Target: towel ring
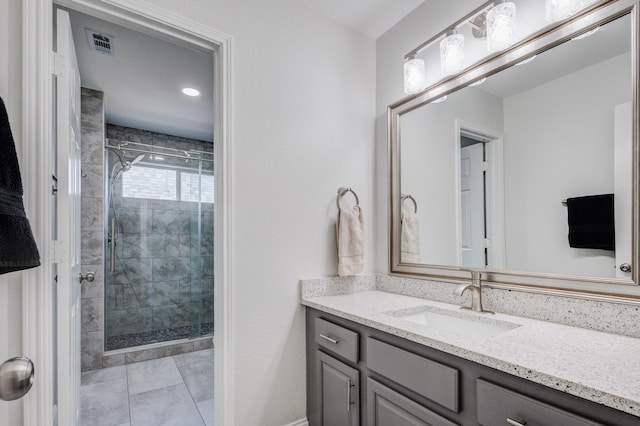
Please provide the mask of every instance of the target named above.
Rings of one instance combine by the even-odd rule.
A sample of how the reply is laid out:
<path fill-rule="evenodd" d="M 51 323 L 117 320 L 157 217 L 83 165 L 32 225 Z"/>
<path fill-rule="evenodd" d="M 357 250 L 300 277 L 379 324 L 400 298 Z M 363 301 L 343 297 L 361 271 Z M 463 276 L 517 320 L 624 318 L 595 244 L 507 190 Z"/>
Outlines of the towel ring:
<path fill-rule="evenodd" d="M 351 192 L 354 196 L 356 201 L 356 205 L 359 206 L 359 199 L 356 193 L 350 188 L 342 187 L 338 188 L 338 195 L 336 199 L 336 204 L 339 211 L 343 211 L 340 207 L 340 198 L 349 192 Z"/>
<path fill-rule="evenodd" d="M 414 206 L 414 213 L 418 213 L 417 212 L 418 209 L 416 200 L 410 195 L 406 194 L 408 195 L 401 195 L 401 207 L 407 199 L 411 200 Z"/>

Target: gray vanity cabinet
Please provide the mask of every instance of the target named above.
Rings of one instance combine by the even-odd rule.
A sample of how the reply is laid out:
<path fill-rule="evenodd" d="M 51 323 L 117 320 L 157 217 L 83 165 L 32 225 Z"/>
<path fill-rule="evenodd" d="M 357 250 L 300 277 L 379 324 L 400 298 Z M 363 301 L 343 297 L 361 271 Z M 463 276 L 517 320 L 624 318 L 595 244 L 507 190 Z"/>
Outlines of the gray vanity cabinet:
<path fill-rule="evenodd" d="M 359 371 L 339 361 L 324 353 L 320 352 L 318 355 L 318 360 L 320 371 L 320 392 L 322 400 L 322 424 L 336 426 L 358 426 L 360 409 L 359 398 Z"/>
<path fill-rule="evenodd" d="M 310 426 L 457 426 L 518 426 L 640 426 L 640 418 L 446 353 L 438 350 L 307 307 L 307 416 Z"/>
<path fill-rule="evenodd" d="M 367 426 L 456 426 L 458 425 L 438 415 L 390 388 L 368 377 L 366 386 L 367 392 Z"/>

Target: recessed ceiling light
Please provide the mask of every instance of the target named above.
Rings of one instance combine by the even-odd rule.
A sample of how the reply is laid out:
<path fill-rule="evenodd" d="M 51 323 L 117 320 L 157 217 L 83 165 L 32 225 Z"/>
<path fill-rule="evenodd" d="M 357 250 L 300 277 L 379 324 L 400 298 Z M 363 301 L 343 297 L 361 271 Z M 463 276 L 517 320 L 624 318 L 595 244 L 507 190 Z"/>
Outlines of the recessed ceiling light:
<path fill-rule="evenodd" d="M 183 94 L 186 94 L 184 95 L 195 97 L 200 95 L 200 91 L 194 88 L 190 88 L 188 87 L 182 89 Z"/>

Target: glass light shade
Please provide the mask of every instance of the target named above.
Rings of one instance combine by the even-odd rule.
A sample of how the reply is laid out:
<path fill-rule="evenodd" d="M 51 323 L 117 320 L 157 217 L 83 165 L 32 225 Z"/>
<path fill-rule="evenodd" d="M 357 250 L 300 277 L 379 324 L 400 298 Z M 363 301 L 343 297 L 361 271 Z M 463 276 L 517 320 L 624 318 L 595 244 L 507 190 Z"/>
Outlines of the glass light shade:
<path fill-rule="evenodd" d="M 555 22 L 563 20 L 575 14 L 584 7 L 583 0 L 546 0 L 546 20 L 549 22 Z"/>
<path fill-rule="evenodd" d="M 426 79 L 425 64 L 424 60 L 415 57 L 405 61 L 404 66 L 404 93 L 409 94 L 418 93 L 426 88 Z"/>
<path fill-rule="evenodd" d="M 494 52 L 506 49 L 512 45 L 516 39 L 516 5 L 512 2 L 504 2 L 495 6 L 488 11 L 486 19 L 487 31 L 487 47 L 490 52 Z"/>
<path fill-rule="evenodd" d="M 463 64 L 464 54 L 464 36 L 461 34 L 450 34 L 441 41 L 440 46 L 441 70 L 442 75 L 450 75 L 458 73 L 464 68 Z"/>

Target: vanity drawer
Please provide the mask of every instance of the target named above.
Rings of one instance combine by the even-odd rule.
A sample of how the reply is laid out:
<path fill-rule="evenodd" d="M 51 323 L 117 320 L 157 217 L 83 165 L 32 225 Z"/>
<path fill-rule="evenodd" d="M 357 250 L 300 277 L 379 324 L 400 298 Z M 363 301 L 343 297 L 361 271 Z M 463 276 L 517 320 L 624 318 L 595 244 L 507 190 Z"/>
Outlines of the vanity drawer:
<path fill-rule="evenodd" d="M 458 425 L 422 406 L 389 388 L 372 379 L 367 378 L 367 426 L 395 426 L 399 425 L 416 426 L 458 426 Z"/>
<path fill-rule="evenodd" d="M 569 412 L 512 391 L 483 380 L 478 379 L 476 383 L 477 393 L 477 419 L 479 424 L 483 426 L 508 425 L 545 426 L 551 425 L 574 426 L 604 426 L 601 424 L 584 418 Z"/>
<path fill-rule="evenodd" d="M 359 360 L 358 341 L 359 337 L 358 333 L 352 331 L 340 326 L 320 318 L 315 318 L 315 334 L 314 339 L 317 344 L 326 349 L 356 364 Z"/>
<path fill-rule="evenodd" d="M 433 401 L 454 412 L 459 412 L 459 374 L 458 370 L 377 340 L 367 337 L 366 345 L 367 368 Z"/>

